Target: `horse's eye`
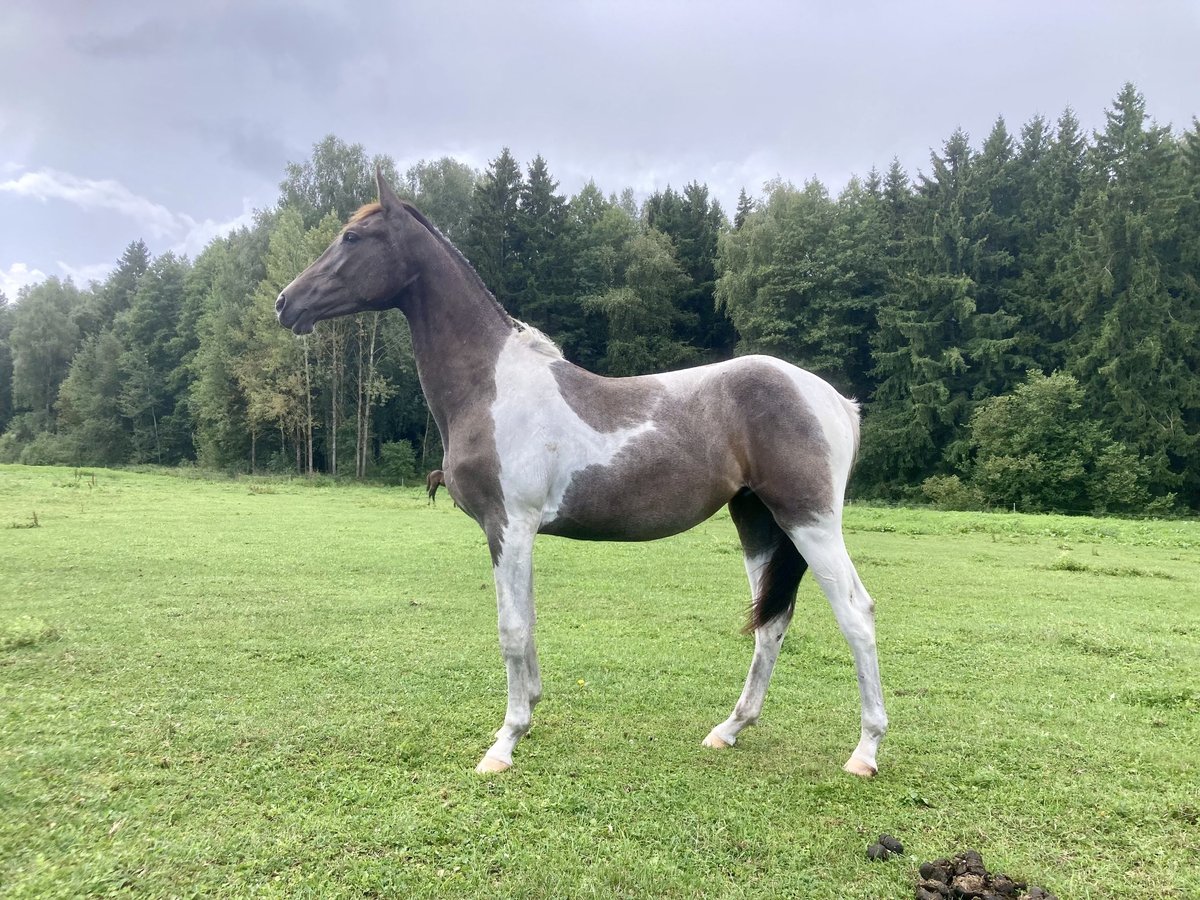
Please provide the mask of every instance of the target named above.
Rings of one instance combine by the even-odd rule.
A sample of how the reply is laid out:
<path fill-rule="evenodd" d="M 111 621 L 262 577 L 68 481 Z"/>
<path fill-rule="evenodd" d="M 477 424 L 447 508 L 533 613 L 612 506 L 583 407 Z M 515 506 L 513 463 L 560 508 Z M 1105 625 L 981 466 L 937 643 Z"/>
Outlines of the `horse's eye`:
<path fill-rule="evenodd" d="M 343 242 L 350 243 L 358 241 L 360 236 L 356 233 L 352 231 L 347 231 L 343 233 Z"/>

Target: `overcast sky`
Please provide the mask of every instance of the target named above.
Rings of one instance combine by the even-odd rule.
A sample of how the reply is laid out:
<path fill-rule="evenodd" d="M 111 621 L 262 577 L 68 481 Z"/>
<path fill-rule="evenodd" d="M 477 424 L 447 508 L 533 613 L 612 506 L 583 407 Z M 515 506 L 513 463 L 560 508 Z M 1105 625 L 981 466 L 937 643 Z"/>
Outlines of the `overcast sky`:
<path fill-rule="evenodd" d="M 132 239 L 143 238 L 155 254 L 170 250 L 196 255 L 210 239 L 274 202 L 286 162 L 306 159 L 314 143 L 329 133 L 395 158 L 401 170 L 417 160 L 451 155 L 481 169 L 506 145 L 525 163 L 540 152 L 568 195 L 592 177 L 605 192 L 632 187 L 641 194 L 695 180 L 707 183 L 729 212 L 740 186 L 756 194 L 767 179 L 820 179 L 836 193 L 850 177 L 899 158 L 913 177 L 957 126 L 966 130 L 977 148 L 999 115 L 1014 134 L 1035 114 L 1054 119 L 1070 105 L 1088 131 L 1103 126 L 1104 112 L 1127 80 L 1138 85 L 1153 118 L 1182 132 L 1200 112 L 1200 0 L 888 0 L 719 0 L 594 0 L 371 2 L 284 0 L 101 2 L 82 0 L 4 0 L 0 23 L 0 287 L 12 300 L 20 286 L 50 275 L 101 279 Z"/>

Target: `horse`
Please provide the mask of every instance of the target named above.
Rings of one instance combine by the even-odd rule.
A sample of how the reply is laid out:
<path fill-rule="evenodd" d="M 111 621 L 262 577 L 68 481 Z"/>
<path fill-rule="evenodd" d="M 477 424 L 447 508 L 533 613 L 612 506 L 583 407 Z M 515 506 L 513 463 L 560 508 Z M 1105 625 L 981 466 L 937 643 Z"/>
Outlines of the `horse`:
<path fill-rule="evenodd" d="M 755 647 L 745 685 L 729 717 L 712 728 L 701 744 L 717 750 L 733 746 L 744 728 L 757 722 L 780 646 L 794 612 L 797 588 L 806 569 L 812 571 L 852 652 L 860 695 L 860 737 L 843 769 L 862 778 L 877 774 L 876 754 L 887 727 L 876 648 L 874 605 L 845 548 L 842 525 L 845 489 L 859 446 L 859 407 L 817 376 L 779 359 L 758 355 L 659 374 L 607 379 L 576 366 L 542 333 L 510 316 L 451 242 L 377 172 L 378 201 L 361 206 L 323 253 L 277 295 L 276 310 L 280 325 L 304 336 L 322 319 L 397 308 L 408 318 L 421 387 L 443 442 L 445 483 L 459 504 L 484 531 L 493 569 L 501 650 L 509 688 L 504 721 L 475 770 L 487 774 L 511 768 L 514 748 L 529 729 L 542 689 L 534 636 L 533 545 L 538 533 L 583 540 L 648 541 L 688 531 L 726 505 L 739 536 L 751 592 L 750 623 Z"/>
<path fill-rule="evenodd" d="M 436 503 L 436 496 L 438 488 L 445 485 L 444 473 L 442 469 L 436 469 L 429 472 L 427 476 L 426 483 L 427 495 L 430 503 Z"/>

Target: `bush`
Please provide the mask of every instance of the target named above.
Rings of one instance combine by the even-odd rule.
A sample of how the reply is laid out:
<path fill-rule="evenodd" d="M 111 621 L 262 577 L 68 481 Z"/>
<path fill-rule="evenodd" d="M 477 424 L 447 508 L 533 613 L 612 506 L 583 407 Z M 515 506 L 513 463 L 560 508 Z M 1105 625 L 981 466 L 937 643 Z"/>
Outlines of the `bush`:
<path fill-rule="evenodd" d="M 982 498 L 976 489 L 963 483 L 957 474 L 947 476 L 933 476 L 926 479 L 921 486 L 922 494 L 927 501 L 939 509 L 952 510 L 969 510 L 978 509 L 982 504 Z"/>
<path fill-rule="evenodd" d="M 380 459 L 377 469 L 378 474 L 388 480 L 402 484 L 417 478 L 417 457 L 414 447 L 409 441 L 402 441 L 383 443 L 380 449 Z"/>
<path fill-rule="evenodd" d="M 963 467 L 970 485 L 985 504 L 1031 512 L 1103 513 L 1143 509 L 1148 501 L 1146 467 L 1134 453 L 1114 439 L 1106 427 L 1088 417 L 1084 409 L 1084 392 L 1074 377 L 1064 372 L 1046 376 L 1035 370 L 1012 393 L 984 401 L 972 416 L 970 444 L 974 459 Z"/>
<path fill-rule="evenodd" d="M 20 463 L 23 451 L 42 432 L 49 430 L 52 426 L 50 417 L 43 412 L 27 412 L 16 416 L 8 422 L 8 427 L 0 437 L 0 463 Z"/>
<path fill-rule="evenodd" d="M 60 435 L 50 432 L 42 432 L 34 437 L 32 441 L 24 446 L 20 453 L 19 462 L 24 465 L 69 465 L 75 462 L 75 447 L 73 442 Z"/>

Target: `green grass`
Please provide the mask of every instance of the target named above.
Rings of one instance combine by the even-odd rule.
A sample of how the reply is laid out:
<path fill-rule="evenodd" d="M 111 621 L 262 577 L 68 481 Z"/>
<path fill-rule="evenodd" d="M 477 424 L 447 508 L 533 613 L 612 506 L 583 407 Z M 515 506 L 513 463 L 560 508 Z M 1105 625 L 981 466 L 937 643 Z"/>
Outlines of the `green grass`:
<path fill-rule="evenodd" d="M 737 699 L 752 645 L 742 633 L 746 590 L 739 548 L 727 515 L 672 540 L 639 545 L 538 542 L 539 642 L 545 697 L 507 775 L 483 779 L 471 771 L 503 716 L 504 688 L 487 551 L 480 531 L 447 502 L 428 508 L 420 490 L 147 473 L 0 466 L 0 894 L 19 898 L 99 895 L 308 897 L 349 896 L 910 898 L 918 861 L 977 847 L 991 867 L 1044 884 L 1064 898 L 1198 897 L 1200 886 L 1200 525 L 851 507 L 847 542 L 877 603 L 880 653 L 891 723 L 876 779 L 862 782 L 839 771 L 857 738 L 858 703 L 850 656 L 817 589 L 806 579 L 761 722 L 731 752 L 704 751 L 699 742 Z M 869 864 L 864 847 L 884 830 L 905 842 L 907 858 Z"/>

